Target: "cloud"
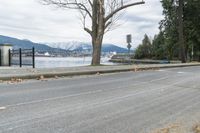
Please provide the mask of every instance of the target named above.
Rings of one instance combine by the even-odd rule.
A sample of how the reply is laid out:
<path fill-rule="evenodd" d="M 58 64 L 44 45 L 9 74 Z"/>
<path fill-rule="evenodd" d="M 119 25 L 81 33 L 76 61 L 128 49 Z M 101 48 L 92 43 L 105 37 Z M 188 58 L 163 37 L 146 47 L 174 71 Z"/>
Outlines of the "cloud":
<path fill-rule="evenodd" d="M 127 12 L 125 14 L 122 19 L 118 22 L 122 24 L 119 28 L 112 32 L 107 35 L 106 36 L 105 41 L 110 41 L 121 44 L 121 45 L 125 46 L 127 45 L 126 42 L 125 38 L 127 34 L 132 34 L 133 40 L 132 44 L 134 48 L 135 47 L 136 47 L 141 43 L 145 33 L 152 37 L 159 32 L 158 28 L 159 26 L 159 22 L 163 19 L 162 12 L 162 8 L 160 3 L 158 0 L 152 1 L 154 0 L 148 0 L 150 1 L 146 1 L 146 4 L 133 7 L 125 11 Z"/>
<path fill-rule="evenodd" d="M 0 9 L 0 35 L 6 35 L 23 39 L 27 39 L 32 40 L 36 42 L 58 42 L 69 41 L 83 41 L 88 42 L 91 40 L 89 35 L 82 29 L 82 26 L 80 21 L 78 12 L 71 10 L 64 10 L 60 9 L 50 6 L 45 6 L 40 3 L 36 0 L 5 0 L 7 1 L 1 0 Z M 158 25 L 159 21 L 163 18 L 162 13 L 162 8 L 160 2 L 157 0 L 146 0 L 146 4 L 132 7 L 125 11 L 125 13 L 118 22 L 118 23 L 122 25 L 115 30 L 111 31 L 105 35 L 104 40 L 105 43 L 114 43 L 126 47 L 126 39 L 125 41 L 126 34 L 132 34 L 133 38 L 133 46 L 136 47 L 141 41 L 145 33 L 151 36 L 154 36 L 154 34 L 158 33 Z"/>

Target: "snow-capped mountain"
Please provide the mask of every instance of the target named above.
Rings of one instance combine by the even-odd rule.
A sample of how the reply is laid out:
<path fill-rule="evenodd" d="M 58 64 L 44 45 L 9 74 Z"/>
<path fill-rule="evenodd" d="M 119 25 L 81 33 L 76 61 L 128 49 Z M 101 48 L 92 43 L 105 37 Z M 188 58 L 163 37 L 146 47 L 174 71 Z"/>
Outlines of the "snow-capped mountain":
<path fill-rule="evenodd" d="M 70 51 L 73 52 L 87 53 L 91 53 L 92 51 L 92 47 L 91 43 L 79 42 L 73 41 L 69 42 L 65 42 L 47 43 L 35 43 L 29 40 L 25 39 L 17 39 L 17 38 L 0 35 L 0 44 L 4 44 L 9 43 L 7 44 L 12 44 L 14 49 L 18 49 L 20 48 L 25 49 L 29 49 L 33 47 L 35 47 L 36 51 L 40 51 L 52 53 L 54 54 L 55 53 L 70 53 Z M 103 44 L 102 48 L 102 52 L 112 52 L 123 53 L 127 52 L 127 49 L 125 48 L 120 47 L 113 44 Z"/>
<path fill-rule="evenodd" d="M 91 43 L 80 42 L 74 41 L 70 41 L 72 42 L 62 42 L 48 43 L 44 43 L 47 45 L 54 48 L 58 48 L 67 50 L 72 51 L 92 51 L 92 47 Z M 103 44 L 102 48 L 102 52 L 115 52 L 122 53 L 127 52 L 127 49 L 117 46 L 113 44 Z"/>
<path fill-rule="evenodd" d="M 80 50 L 78 51 L 87 50 L 91 50 L 92 46 L 88 43 L 76 42 L 77 41 L 73 41 L 69 42 L 62 42 L 50 43 L 46 43 L 46 45 L 47 45 L 54 48 L 59 48 L 71 51 L 76 51 Z"/>

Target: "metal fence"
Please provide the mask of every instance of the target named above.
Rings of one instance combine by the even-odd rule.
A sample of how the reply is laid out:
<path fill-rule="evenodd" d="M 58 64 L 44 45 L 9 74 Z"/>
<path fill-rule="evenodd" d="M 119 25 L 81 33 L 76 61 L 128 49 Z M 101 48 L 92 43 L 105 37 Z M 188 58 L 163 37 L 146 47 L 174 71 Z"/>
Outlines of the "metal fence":
<path fill-rule="evenodd" d="M 9 50 L 9 66 L 16 65 L 14 66 L 19 65 L 20 67 L 25 66 L 33 66 L 31 67 L 35 68 L 35 49 L 34 47 L 31 49 L 21 49 L 21 48 L 17 50 Z"/>
<path fill-rule="evenodd" d="M 0 66 L 2 66 L 2 57 L 1 48 L 0 51 Z"/>

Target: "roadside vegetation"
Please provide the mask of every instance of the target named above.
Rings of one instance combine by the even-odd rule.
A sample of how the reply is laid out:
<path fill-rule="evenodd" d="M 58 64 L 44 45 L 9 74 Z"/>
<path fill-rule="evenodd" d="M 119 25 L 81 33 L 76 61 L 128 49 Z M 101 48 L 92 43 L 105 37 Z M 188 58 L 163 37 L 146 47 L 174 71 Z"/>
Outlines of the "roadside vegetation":
<path fill-rule="evenodd" d="M 177 3 L 172 0 L 162 0 L 161 2 L 163 7 L 163 11 L 164 19 L 160 21 L 160 25 L 159 27 L 160 31 L 158 35 L 155 35 L 153 39 L 152 40 L 147 36 L 149 35 L 145 35 L 143 40 L 142 42 L 137 48 L 135 52 L 135 58 L 142 59 L 146 58 L 155 59 L 166 59 L 170 60 L 177 59 L 181 59 L 181 48 L 179 42 L 179 27 L 178 12 L 179 8 L 177 5 Z M 200 7 L 200 1 L 196 0 L 184 0 L 183 9 L 183 27 L 184 53 L 186 57 L 185 57 L 187 61 L 200 61 Z"/>

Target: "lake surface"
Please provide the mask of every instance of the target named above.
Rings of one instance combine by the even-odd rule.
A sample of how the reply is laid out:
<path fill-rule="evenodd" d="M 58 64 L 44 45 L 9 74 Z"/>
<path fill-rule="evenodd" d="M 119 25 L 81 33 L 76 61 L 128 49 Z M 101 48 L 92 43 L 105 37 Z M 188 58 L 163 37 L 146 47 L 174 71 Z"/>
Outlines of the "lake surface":
<path fill-rule="evenodd" d="M 63 67 L 67 67 L 82 66 L 86 66 L 91 64 L 92 57 L 36 57 L 35 59 L 36 65 L 35 63 L 37 69 L 38 68 L 46 68 Z M 114 65 L 113 63 L 109 62 L 109 59 L 111 58 L 106 57 L 102 57 L 101 60 L 101 64 L 110 65 Z"/>

